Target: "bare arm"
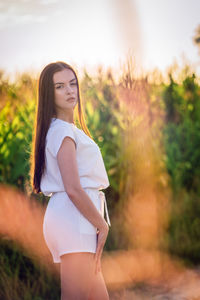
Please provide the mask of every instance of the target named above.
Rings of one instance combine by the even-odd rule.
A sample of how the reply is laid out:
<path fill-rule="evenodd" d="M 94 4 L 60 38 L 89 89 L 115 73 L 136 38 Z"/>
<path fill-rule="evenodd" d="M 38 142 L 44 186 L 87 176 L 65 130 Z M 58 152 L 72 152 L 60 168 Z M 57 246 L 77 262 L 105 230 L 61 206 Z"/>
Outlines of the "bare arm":
<path fill-rule="evenodd" d="M 106 222 L 97 209 L 90 198 L 87 194 L 82 187 L 80 183 L 80 178 L 78 172 L 78 168 L 76 158 L 76 149 L 75 142 L 69 137 L 65 137 L 59 150 L 57 156 L 58 164 L 63 182 L 66 191 L 69 197 L 73 202 L 78 209 L 93 225 L 99 229 L 108 226 Z"/>

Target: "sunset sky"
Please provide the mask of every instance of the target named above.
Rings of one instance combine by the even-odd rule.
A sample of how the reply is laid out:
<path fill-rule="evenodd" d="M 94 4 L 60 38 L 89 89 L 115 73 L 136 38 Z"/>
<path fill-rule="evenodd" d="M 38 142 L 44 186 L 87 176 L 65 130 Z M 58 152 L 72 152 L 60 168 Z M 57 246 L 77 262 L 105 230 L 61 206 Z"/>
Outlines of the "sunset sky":
<path fill-rule="evenodd" d="M 131 51 L 134 55 L 136 67 L 148 70 L 156 67 L 163 71 L 175 60 L 181 64 L 184 56 L 197 67 L 197 71 L 200 75 L 200 56 L 197 48 L 192 41 L 196 29 L 200 22 L 200 1 L 196 0 L 79 0 L 20 0 L 16 1 L 12 0 L 0 1 L 0 68 L 9 73 L 26 70 L 40 70 L 51 61 L 62 60 L 75 66 L 80 70 L 84 65 L 88 71 L 101 64 L 106 68 L 110 66 L 117 70 L 125 60 L 127 53 Z"/>

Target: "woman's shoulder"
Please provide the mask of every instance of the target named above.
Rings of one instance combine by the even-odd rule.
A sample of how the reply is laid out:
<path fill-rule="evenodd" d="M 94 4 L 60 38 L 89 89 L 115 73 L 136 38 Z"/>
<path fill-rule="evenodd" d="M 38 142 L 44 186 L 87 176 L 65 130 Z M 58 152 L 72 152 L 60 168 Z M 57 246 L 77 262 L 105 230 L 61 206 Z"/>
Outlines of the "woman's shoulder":
<path fill-rule="evenodd" d="M 77 135 L 72 124 L 64 121 L 62 122 L 58 121 L 54 121 L 52 122 L 51 123 L 49 129 L 47 133 L 46 140 L 46 144 L 47 148 L 55 158 L 56 156 L 58 151 L 61 145 L 64 138 L 68 136 L 71 138 L 77 143 Z"/>
<path fill-rule="evenodd" d="M 54 137 L 61 134 L 61 132 L 70 132 L 74 134 L 76 134 L 75 129 L 76 126 L 72 123 L 69 123 L 61 120 L 55 119 L 51 119 L 51 121 L 47 134 L 47 139 L 51 138 L 52 136 Z"/>
<path fill-rule="evenodd" d="M 52 117 L 51 122 L 47 135 L 47 139 L 48 139 L 52 137 L 53 138 L 58 135 L 62 135 L 66 133 L 71 133 L 74 137 L 77 140 L 84 143 L 92 142 L 92 143 L 96 144 L 93 139 L 90 138 L 82 129 L 77 127 L 74 123 L 70 123 L 62 120 L 60 119 L 53 118 Z"/>

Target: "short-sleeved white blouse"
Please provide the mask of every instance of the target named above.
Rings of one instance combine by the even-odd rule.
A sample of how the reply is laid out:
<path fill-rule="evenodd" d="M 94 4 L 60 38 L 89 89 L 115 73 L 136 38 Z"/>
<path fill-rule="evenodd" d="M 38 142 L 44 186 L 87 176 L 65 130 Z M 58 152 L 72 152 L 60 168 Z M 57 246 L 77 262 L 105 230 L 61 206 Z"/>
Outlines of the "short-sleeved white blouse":
<path fill-rule="evenodd" d="M 88 188 L 105 189 L 110 185 L 101 152 L 99 147 L 89 136 L 84 133 L 84 131 L 75 126 L 75 124 L 64 121 L 56 118 L 52 118 L 50 126 L 46 136 L 45 159 L 46 168 L 42 176 L 40 184 L 40 188 L 43 194 L 47 196 L 51 196 L 55 192 L 64 192 L 65 190 L 60 171 L 58 165 L 57 158 L 57 154 L 60 147 L 64 138 L 64 137 L 68 136 L 74 140 L 76 144 L 76 155 L 79 177 L 80 175 L 80 183 L 83 188 Z"/>

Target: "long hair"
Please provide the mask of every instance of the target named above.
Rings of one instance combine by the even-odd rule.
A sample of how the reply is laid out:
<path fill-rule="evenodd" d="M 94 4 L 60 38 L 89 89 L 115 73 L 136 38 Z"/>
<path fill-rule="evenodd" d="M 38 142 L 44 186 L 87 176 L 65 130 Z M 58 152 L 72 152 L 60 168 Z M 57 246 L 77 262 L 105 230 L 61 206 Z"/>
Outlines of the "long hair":
<path fill-rule="evenodd" d="M 55 115 L 54 89 L 53 82 L 53 76 L 55 72 L 61 71 L 65 69 L 70 69 L 74 74 L 77 82 L 78 100 L 78 119 L 80 126 L 85 133 L 91 138 L 92 137 L 87 126 L 85 122 L 80 96 L 78 79 L 76 73 L 70 65 L 65 63 L 66 62 L 58 61 L 57 62 L 48 64 L 42 71 L 39 78 L 38 88 L 36 109 L 36 113 L 34 123 L 32 143 L 30 159 L 30 172 L 31 188 L 34 193 L 40 193 L 40 183 L 42 175 L 45 169 L 45 152 L 46 136 L 51 122 L 51 118 Z M 77 104 L 74 110 L 76 111 Z M 77 117 L 75 113 L 75 118 Z"/>

